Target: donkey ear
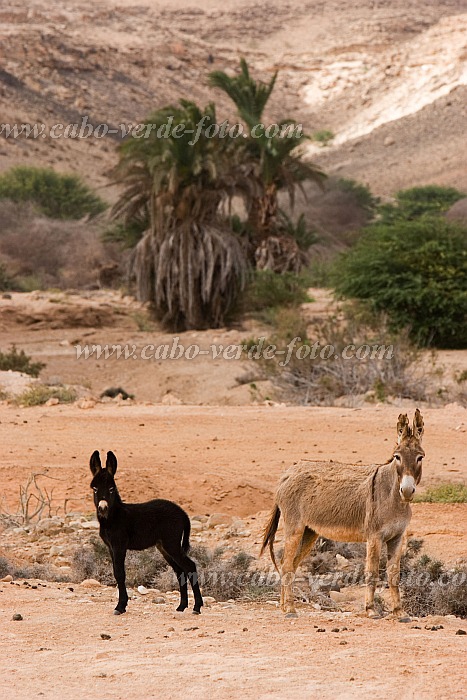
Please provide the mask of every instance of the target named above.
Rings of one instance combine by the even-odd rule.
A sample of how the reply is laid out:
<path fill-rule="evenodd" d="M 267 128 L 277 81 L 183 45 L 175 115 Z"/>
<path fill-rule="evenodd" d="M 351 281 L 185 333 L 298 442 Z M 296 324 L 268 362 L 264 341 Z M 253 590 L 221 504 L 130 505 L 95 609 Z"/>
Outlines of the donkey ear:
<path fill-rule="evenodd" d="M 91 456 L 90 461 L 90 469 L 94 477 L 101 469 L 101 462 L 100 458 L 99 451 L 95 450 Z"/>
<path fill-rule="evenodd" d="M 117 459 L 115 455 L 112 451 L 107 452 L 106 469 L 113 475 L 115 475 L 117 468 Z"/>
<path fill-rule="evenodd" d="M 417 408 L 415 412 L 413 423 L 413 435 L 421 442 L 424 432 L 424 423 L 423 418 L 418 408 Z"/>
<path fill-rule="evenodd" d="M 409 422 L 407 414 L 400 414 L 398 418 L 397 429 L 397 441 L 399 445 L 403 439 L 409 434 Z"/>

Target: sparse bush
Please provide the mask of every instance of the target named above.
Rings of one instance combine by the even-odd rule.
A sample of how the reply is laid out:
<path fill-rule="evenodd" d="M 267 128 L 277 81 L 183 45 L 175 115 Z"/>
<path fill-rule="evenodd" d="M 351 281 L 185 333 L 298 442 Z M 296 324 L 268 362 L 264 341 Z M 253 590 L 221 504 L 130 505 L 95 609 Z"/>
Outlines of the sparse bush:
<path fill-rule="evenodd" d="M 242 305 L 245 312 L 256 313 L 284 306 L 297 306 L 310 300 L 307 292 L 309 281 L 306 274 L 299 275 L 292 273 L 277 274 L 269 270 L 256 270 L 243 295 Z"/>
<path fill-rule="evenodd" d="M 111 558 L 107 546 L 98 538 L 92 538 L 89 545 L 75 550 L 72 563 L 74 576 L 79 581 L 89 578 L 94 578 L 106 585 L 115 585 Z M 153 547 L 142 551 L 128 551 L 125 561 L 126 581 L 127 585 L 131 587 L 142 585 L 149 587 L 159 587 L 159 577 L 169 569 L 165 560 L 156 548 Z M 171 584 L 170 589 L 176 583 L 176 579 Z"/>
<path fill-rule="evenodd" d="M 377 332 L 362 324 L 358 319 L 350 318 L 345 322 L 335 318 L 315 325 L 316 340 L 308 336 L 298 322 L 292 323 L 288 331 L 279 333 L 265 342 L 285 350 L 286 355 L 277 355 L 271 360 L 257 359 L 266 376 L 278 387 L 284 400 L 300 404 L 323 405 L 332 405 L 343 400 L 351 403 L 356 398 L 372 401 L 386 401 L 389 397 L 410 398 L 420 401 L 427 399 L 433 387 L 433 371 L 420 363 L 421 351 L 411 345 L 405 333 L 398 336 L 387 334 L 383 324 Z M 300 338 L 291 354 L 287 365 L 282 366 L 288 352 L 287 345 L 296 337 Z M 360 355 L 361 359 L 356 355 L 358 347 L 366 351 Z"/>
<path fill-rule="evenodd" d="M 39 214 L 31 203 L 25 203 L 20 206 L 8 200 L 0 200 L 0 261 L 7 273 L 8 287 L 18 291 L 31 291 L 35 289 L 56 288 L 79 288 L 97 286 L 102 271 L 118 257 L 126 255 L 109 243 L 103 244 L 101 236 L 101 224 L 97 221 L 53 220 Z"/>
<path fill-rule="evenodd" d="M 4 556 L 0 556 L 0 578 L 2 578 L 9 574 L 11 570 L 11 565 L 9 561 Z"/>
<path fill-rule="evenodd" d="M 26 166 L 17 166 L 0 176 L 0 199 L 9 199 L 15 202 L 33 201 L 43 214 L 52 218 L 61 219 L 78 219 L 88 215 L 94 216 L 104 211 L 107 207 L 106 203 L 96 195 L 75 175 L 64 175 L 47 168 L 38 168 Z"/>
<path fill-rule="evenodd" d="M 406 569 L 401 577 L 402 605 L 409 614 L 418 616 L 455 614 L 462 617 L 467 616 L 467 568 L 458 568 L 447 572 L 442 562 L 432 559 L 426 555 L 422 555 L 410 569 Z"/>
<path fill-rule="evenodd" d="M 397 225 L 375 224 L 367 228 L 353 249 L 341 256 L 336 265 L 333 277 L 337 294 L 341 297 L 360 299 L 372 312 L 386 312 L 393 332 L 409 327 L 411 337 L 418 345 L 457 348 L 467 347 L 467 289 L 465 283 L 467 276 L 467 231 L 460 226 L 432 217 L 409 222 L 400 221 Z"/>
<path fill-rule="evenodd" d="M 25 373 L 36 378 L 42 369 L 46 366 L 45 363 L 40 362 L 32 362 L 32 358 L 24 352 L 24 350 L 17 351 L 16 346 L 13 345 L 9 351 L 10 352 L 5 352 L 0 351 L 0 371 L 6 371 L 10 370 Z"/>
<path fill-rule="evenodd" d="M 418 502 L 441 503 L 467 503 L 467 486 L 464 484 L 453 484 L 444 484 L 427 488 L 422 494 L 419 495 L 414 499 Z"/>
<path fill-rule="evenodd" d="M 6 266 L 2 263 L 0 263 L 0 291 L 8 291 L 15 290 L 16 288 L 14 281 L 7 271 Z"/>
<path fill-rule="evenodd" d="M 60 403 L 71 403 L 75 401 L 77 397 L 76 391 L 70 387 L 51 387 L 41 384 L 37 384 L 30 387 L 23 393 L 16 397 L 16 403 L 22 406 L 29 407 L 41 405 L 45 404 L 50 398 L 57 398 Z"/>

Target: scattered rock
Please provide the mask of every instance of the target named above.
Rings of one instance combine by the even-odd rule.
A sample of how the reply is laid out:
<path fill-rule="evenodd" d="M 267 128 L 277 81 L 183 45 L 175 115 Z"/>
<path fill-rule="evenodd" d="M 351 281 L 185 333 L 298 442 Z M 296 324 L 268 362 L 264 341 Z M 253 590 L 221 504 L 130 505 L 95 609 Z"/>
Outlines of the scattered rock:
<path fill-rule="evenodd" d="M 149 594 L 150 591 L 144 586 L 143 585 L 139 585 L 137 588 L 138 593 L 142 594 L 140 595 L 145 595 Z"/>
<path fill-rule="evenodd" d="M 101 633 L 100 635 L 101 639 L 105 640 L 109 640 L 111 639 L 111 635 L 105 633 Z"/>
<path fill-rule="evenodd" d="M 203 528 L 203 524 L 198 520 L 191 520 L 191 527 L 192 531 L 201 531 L 205 528 Z"/>
<path fill-rule="evenodd" d="M 467 635 L 467 631 L 463 629 L 458 629 L 455 634 L 458 635 Z"/>
<path fill-rule="evenodd" d="M 13 580 L 13 576 L 10 574 L 7 575 L 1 579 L 0 580 L 3 582 L 12 582 Z"/>
<path fill-rule="evenodd" d="M 337 566 L 339 570 L 346 569 L 349 565 L 349 560 L 337 553 L 336 556 Z"/>
<path fill-rule="evenodd" d="M 318 628 L 316 631 L 319 633 L 321 633 L 326 632 L 325 628 Z"/>
<path fill-rule="evenodd" d="M 212 528 L 218 525 L 230 525 L 232 521 L 232 516 L 226 514 L 218 513 L 212 513 L 207 522 L 207 527 Z"/>
<path fill-rule="evenodd" d="M 164 604 L 167 602 L 165 598 L 163 597 L 157 597 L 152 599 L 152 603 L 157 604 Z"/>
<path fill-rule="evenodd" d="M 99 529 L 99 522 L 96 520 L 89 520 L 91 521 L 86 521 L 80 524 L 83 529 L 95 530 Z"/>
<path fill-rule="evenodd" d="M 393 145 L 395 143 L 395 139 L 393 137 L 389 136 L 387 136 L 384 140 L 383 145 L 386 147 Z"/>
<path fill-rule="evenodd" d="M 48 407 L 54 406 L 59 404 L 60 402 L 58 398 L 56 397 L 51 397 L 46 401 L 45 406 Z"/>
<path fill-rule="evenodd" d="M 96 401 L 92 399 L 81 399 L 81 400 L 77 402 L 78 409 L 79 408 L 85 410 L 94 408 L 96 405 Z"/>
<path fill-rule="evenodd" d="M 12 620 L 15 621 L 19 621 L 23 620 L 23 618 L 21 614 L 17 613 L 13 615 Z"/>
<path fill-rule="evenodd" d="M 101 587 L 101 583 L 95 579 L 89 578 L 91 579 L 86 579 L 82 581 L 81 586 L 85 588 L 94 588 Z"/>
<path fill-rule="evenodd" d="M 211 596 L 203 596 L 203 602 L 207 604 L 217 603 L 215 602 L 217 602 L 215 598 Z"/>

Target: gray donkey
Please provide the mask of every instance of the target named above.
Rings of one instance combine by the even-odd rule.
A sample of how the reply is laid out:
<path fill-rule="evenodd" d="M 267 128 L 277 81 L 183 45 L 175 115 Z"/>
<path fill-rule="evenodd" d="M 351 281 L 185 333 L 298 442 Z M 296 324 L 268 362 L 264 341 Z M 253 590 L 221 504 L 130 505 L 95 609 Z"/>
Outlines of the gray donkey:
<path fill-rule="evenodd" d="M 392 600 L 392 616 L 407 621 L 407 617 L 402 611 L 399 591 L 400 561 L 405 532 L 411 517 L 410 503 L 422 476 L 422 460 L 425 454 L 421 444 L 424 428 L 421 412 L 416 408 L 412 429 L 406 414 L 399 414 L 397 426 L 397 442 L 390 460 L 381 466 L 371 466 L 302 460 L 291 467 L 281 477 L 276 494 L 275 505 L 265 530 L 261 553 L 269 546 L 272 560 L 277 569 L 273 547 L 281 513 L 284 519 L 285 539 L 284 551 L 281 563 L 281 609 L 289 616 L 296 616 L 293 591 L 293 582 L 297 568 L 319 536 L 346 542 L 367 542 L 366 573 L 367 586 L 365 606 L 368 617 L 377 617 L 374 608 L 374 595 L 378 577 L 380 556 L 383 543 L 387 544 L 387 574 Z"/>

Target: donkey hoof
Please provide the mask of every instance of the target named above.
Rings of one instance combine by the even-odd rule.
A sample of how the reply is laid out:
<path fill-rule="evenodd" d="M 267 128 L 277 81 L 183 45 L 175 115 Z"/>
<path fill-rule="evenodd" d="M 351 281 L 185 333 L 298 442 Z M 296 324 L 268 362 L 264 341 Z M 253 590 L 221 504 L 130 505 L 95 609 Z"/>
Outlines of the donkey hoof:
<path fill-rule="evenodd" d="M 177 612 L 184 612 L 184 610 L 188 607 L 186 606 L 179 605 L 176 609 Z"/>
<path fill-rule="evenodd" d="M 125 611 L 120 611 L 117 609 L 115 609 L 113 613 L 115 615 L 120 615 L 124 614 Z"/>
<path fill-rule="evenodd" d="M 201 611 L 199 610 L 195 610 L 195 608 L 192 612 L 192 614 L 196 615 L 200 615 L 201 613 Z"/>
<path fill-rule="evenodd" d="M 374 620 L 378 620 L 382 619 L 382 616 L 379 614 L 373 611 L 374 612 L 369 612 L 367 615 L 368 618 Z"/>
<path fill-rule="evenodd" d="M 288 619 L 293 619 L 298 618 L 298 614 L 295 612 L 289 612 L 285 614 L 285 618 Z"/>

